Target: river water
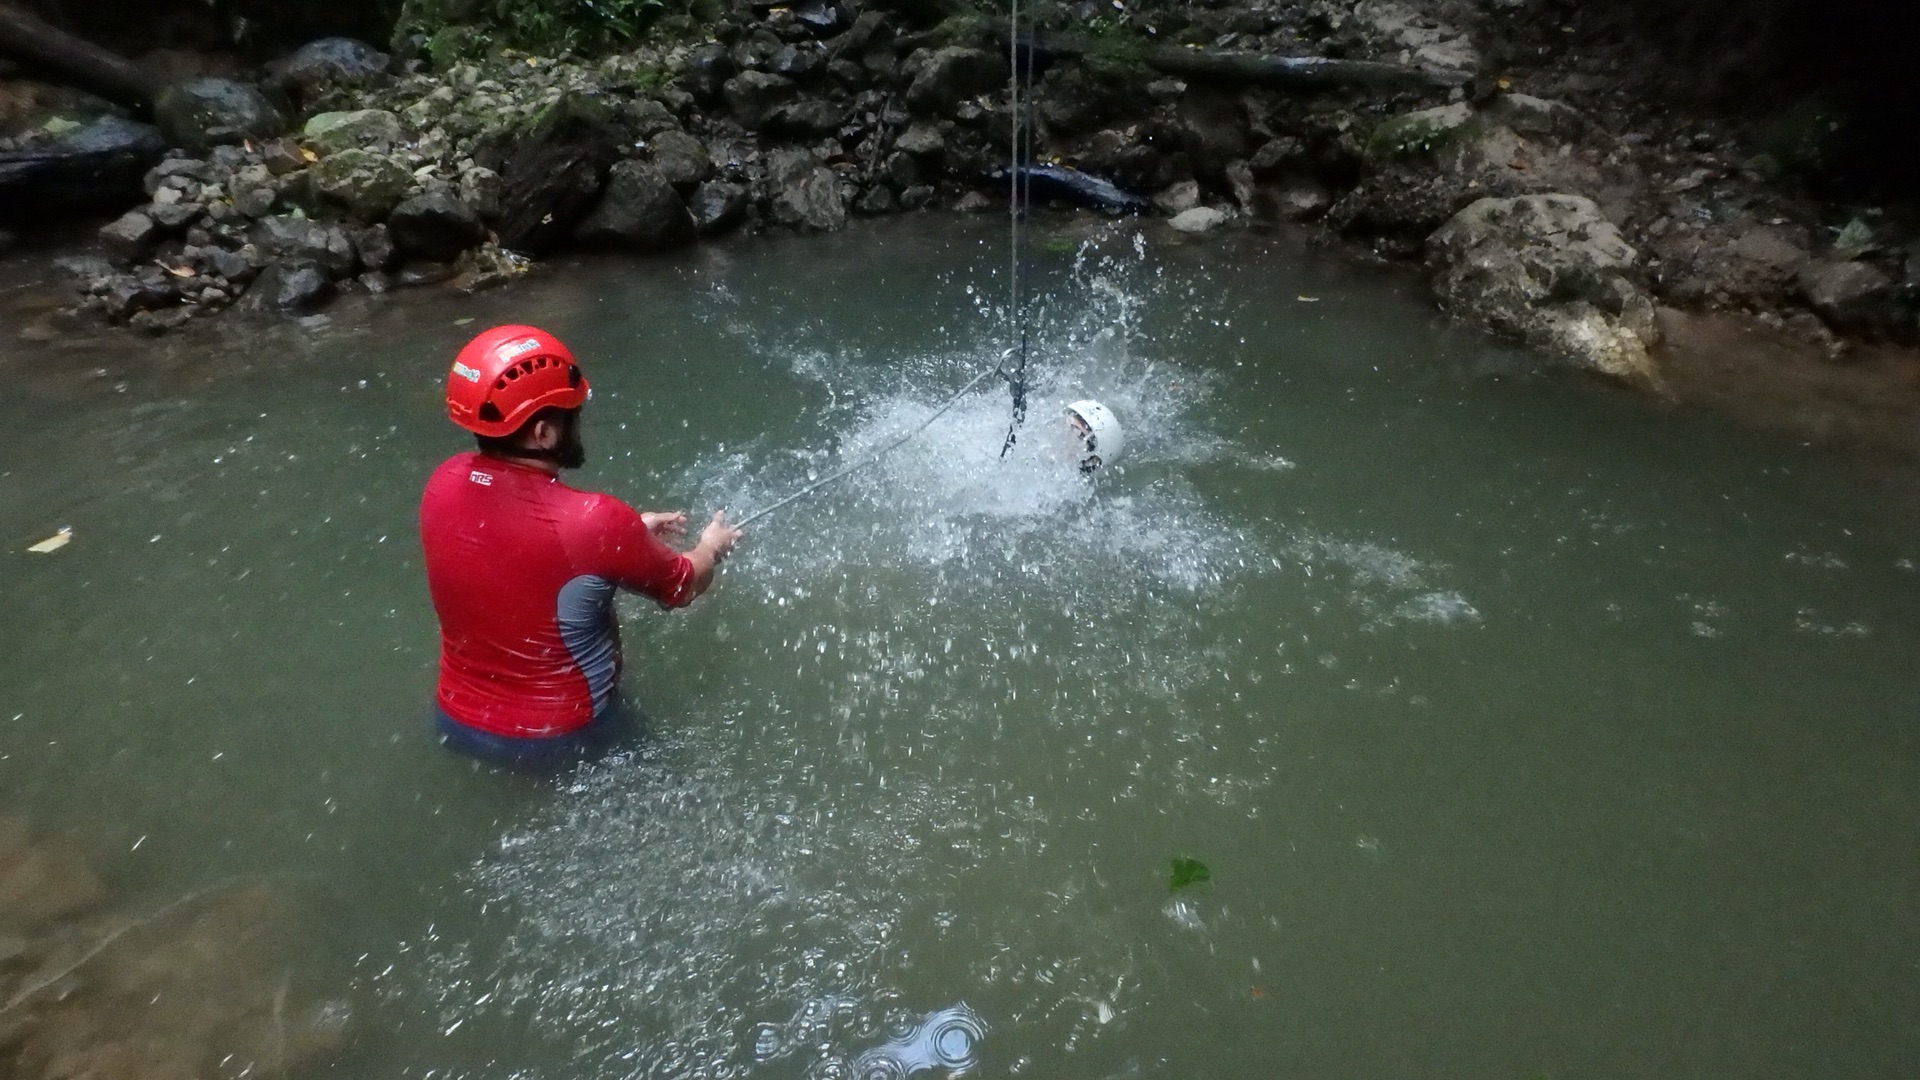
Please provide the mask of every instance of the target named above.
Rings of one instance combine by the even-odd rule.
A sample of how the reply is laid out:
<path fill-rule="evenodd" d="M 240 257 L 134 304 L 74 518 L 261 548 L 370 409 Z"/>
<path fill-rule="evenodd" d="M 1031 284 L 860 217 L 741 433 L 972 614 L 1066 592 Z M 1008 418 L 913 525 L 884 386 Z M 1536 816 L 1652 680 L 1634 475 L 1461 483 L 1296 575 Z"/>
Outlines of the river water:
<path fill-rule="evenodd" d="M 1840 455 L 1538 373 L 1527 354 L 1440 326 L 1406 285 L 1256 233 L 1192 244 L 1140 224 L 1053 220 L 1038 229 L 1031 420 L 1005 460 L 1006 390 L 990 382 L 877 464 L 757 523 L 711 595 L 677 614 L 624 600 L 629 691 L 651 728 L 638 749 L 572 776 L 540 780 L 476 767 L 434 746 L 425 721 L 437 650 L 413 523 L 421 481 L 464 440 L 437 412 L 450 352 L 490 322 L 537 321 L 571 342 L 594 380 L 581 482 L 650 508 L 753 510 L 919 425 L 1004 348 L 1005 226 L 929 218 L 707 248 L 670 261 L 568 265 L 501 292 L 343 305 L 319 320 L 83 350 L 8 345 L 0 470 L 0 814 L 74 837 L 130 909 L 151 911 L 217 881 L 254 879 L 289 897 L 287 987 L 350 1020 L 332 1065 L 350 1075 L 462 1077 L 1197 1077 L 1911 1077 L 1920 1050 L 1920 473 L 1908 464 Z M 1081 395 L 1107 401 L 1129 428 L 1125 459 L 1087 483 L 1057 453 L 1059 407 Z M 73 542 L 49 556 L 22 550 L 64 525 Z M 1173 889 L 1179 859 L 1199 860 L 1211 879 Z"/>

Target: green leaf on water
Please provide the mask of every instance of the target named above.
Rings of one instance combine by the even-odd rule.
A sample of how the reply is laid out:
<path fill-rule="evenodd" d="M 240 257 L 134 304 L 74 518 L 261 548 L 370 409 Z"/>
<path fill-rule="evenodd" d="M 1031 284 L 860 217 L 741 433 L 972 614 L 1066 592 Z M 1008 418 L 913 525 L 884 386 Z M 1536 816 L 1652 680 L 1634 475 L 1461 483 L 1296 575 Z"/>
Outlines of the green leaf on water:
<path fill-rule="evenodd" d="M 1177 891 L 1190 886 L 1210 880 L 1210 871 L 1206 865 L 1198 860 L 1184 857 L 1176 857 L 1171 860 L 1171 870 L 1169 880 L 1170 891 Z"/>

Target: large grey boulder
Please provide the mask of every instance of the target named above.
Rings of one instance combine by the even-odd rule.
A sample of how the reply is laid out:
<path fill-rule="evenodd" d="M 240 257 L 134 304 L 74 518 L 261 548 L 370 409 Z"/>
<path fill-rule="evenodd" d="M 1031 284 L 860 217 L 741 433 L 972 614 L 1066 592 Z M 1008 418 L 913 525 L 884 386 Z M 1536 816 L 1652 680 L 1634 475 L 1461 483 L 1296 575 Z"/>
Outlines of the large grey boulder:
<path fill-rule="evenodd" d="M 314 195 L 324 202 L 338 206 L 357 219 L 370 222 L 382 220 L 409 192 L 416 183 L 411 171 L 392 159 L 366 150 L 347 149 L 323 158 L 308 171 Z"/>
<path fill-rule="evenodd" d="M 956 46 L 918 53 L 909 59 L 905 69 L 912 77 L 906 96 L 908 107 L 925 115 L 947 115 L 962 101 L 977 95 L 1003 89 L 1008 79 L 1006 57 L 999 52 Z"/>
<path fill-rule="evenodd" d="M 583 220 L 575 236 L 583 245 L 630 250 L 660 250 L 691 242 L 695 236 L 695 220 L 671 182 L 651 163 L 629 160 L 612 167 L 600 204 Z"/>
<path fill-rule="evenodd" d="M 329 37 L 310 42 L 286 57 L 267 65 L 267 85 L 309 103 L 327 89 L 361 87 L 381 84 L 390 80 L 387 71 L 390 59 L 387 54 L 364 42 L 345 37 Z"/>
<path fill-rule="evenodd" d="M 229 79 L 204 77 L 168 86 L 157 95 L 154 102 L 155 117 L 162 130 L 174 144 L 196 150 L 278 136 L 286 129 L 286 119 L 258 87 Z"/>
<path fill-rule="evenodd" d="M 277 311 L 289 314 L 306 314 L 318 309 L 337 294 L 334 282 L 320 266 L 307 260 L 273 264 L 254 281 L 248 292 L 249 304 L 256 309 Z"/>
<path fill-rule="evenodd" d="M 1591 200 L 1576 195 L 1551 194 L 1481 199 L 1463 209 L 1426 240 L 1426 254 L 1438 299 L 1449 311 L 1519 337 L 1536 348 L 1584 367 L 1656 390 L 1663 384 L 1647 349 L 1658 341 L 1652 303 L 1628 276 L 1638 256 Z"/>
<path fill-rule="evenodd" d="M 769 155 L 767 178 L 770 189 L 770 203 L 773 219 L 778 223 L 804 231 L 834 231 L 846 226 L 847 210 L 838 175 L 805 150 L 779 149 Z"/>
<path fill-rule="evenodd" d="M 459 197 L 447 190 L 433 190 L 408 198 L 395 207 L 387 219 L 386 225 L 394 245 L 400 253 L 440 262 L 451 261 L 464 251 L 477 246 L 485 239 L 486 229 L 478 213 Z"/>

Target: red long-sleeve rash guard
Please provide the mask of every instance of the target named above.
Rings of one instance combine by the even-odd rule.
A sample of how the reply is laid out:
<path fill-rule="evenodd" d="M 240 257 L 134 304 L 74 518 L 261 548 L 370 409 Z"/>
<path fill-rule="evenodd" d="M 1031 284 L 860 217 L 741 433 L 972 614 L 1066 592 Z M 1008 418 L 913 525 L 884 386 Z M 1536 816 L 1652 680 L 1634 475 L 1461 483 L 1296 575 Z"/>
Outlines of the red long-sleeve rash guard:
<path fill-rule="evenodd" d="M 637 512 L 615 497 L 573 489 L 542 470 L 468 452 L 449 459 L 429 479 L 421 505 L 420 520 L 428 583 L 441 628 L 441 660 L 437 701 L 452 720 L 495 734 L 517 737 L 556 736 L 584 726 L 610 705 L 622 662 L 617 622 L 611 603 L 617 587 L 642 593 L 671 608 L 691 601 L 692 563 L 654 537 Z"/>

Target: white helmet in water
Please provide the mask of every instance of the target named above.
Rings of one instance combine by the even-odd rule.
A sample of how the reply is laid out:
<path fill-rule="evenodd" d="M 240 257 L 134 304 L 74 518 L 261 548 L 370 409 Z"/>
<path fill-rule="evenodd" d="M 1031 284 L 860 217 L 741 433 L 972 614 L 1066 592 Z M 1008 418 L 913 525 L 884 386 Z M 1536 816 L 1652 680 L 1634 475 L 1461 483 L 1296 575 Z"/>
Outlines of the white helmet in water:
<path fill-rule="evenodd" d="M 1074 450 L 1082 473 L 1089 473 L 1105 464 L 1111 464 L 1119 458 L 1125 447 L 1124 431 L 1112 411 L 1100 402 L 1088 399 L 1073 402 L 1066 406 L 1065 414 L 1079 444 Z"/>

